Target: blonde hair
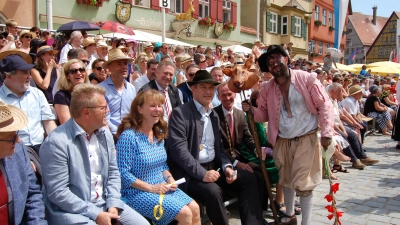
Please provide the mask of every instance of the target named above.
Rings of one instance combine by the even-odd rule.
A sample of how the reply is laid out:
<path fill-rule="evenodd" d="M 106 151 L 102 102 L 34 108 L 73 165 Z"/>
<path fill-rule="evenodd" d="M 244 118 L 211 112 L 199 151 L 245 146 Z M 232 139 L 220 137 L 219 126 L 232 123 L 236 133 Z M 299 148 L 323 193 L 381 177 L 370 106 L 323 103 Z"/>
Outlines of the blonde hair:
<path fill-rule="evenodd" d="M 98 94 L 102 96 L 105 95 L 106 91 L 104 88 L 98 85 L 94 85 L 89 83 L 84 83 L 76 86 L 71 94 L 71 100 L 69 110 L 70 108 L 70 113 L 72 118 L 76 118 L 80 117 L 81 113 L 82 112 L 84 108 L 91 107 L 95 107 L 98 102 L 98 99 L 93 96 L 96 94 Z"/>
<path fill-rule="evenodd" d="M 72 86 L 70 80 L 67 79 L 68 72 L 71 65 L 76 63 L 80 63 L 82 67 L 86 68 L 86 67 L 82 61 L 78 59 L 71 59 L 65 63 L 61 72 L 58 85 L 59 90 L 64 90 L 70 92 L 72 92 Z M 87 83 L 89 79 L 85 71 L 84 82 L 85 83 Z"/>
<path fill-rule="evenodd" d="M 9 19 L 5 21 L 6 26 L 9 26 L 14 27 L 18 25 L 18 24 L 15 20 L 11 19 Z"/>

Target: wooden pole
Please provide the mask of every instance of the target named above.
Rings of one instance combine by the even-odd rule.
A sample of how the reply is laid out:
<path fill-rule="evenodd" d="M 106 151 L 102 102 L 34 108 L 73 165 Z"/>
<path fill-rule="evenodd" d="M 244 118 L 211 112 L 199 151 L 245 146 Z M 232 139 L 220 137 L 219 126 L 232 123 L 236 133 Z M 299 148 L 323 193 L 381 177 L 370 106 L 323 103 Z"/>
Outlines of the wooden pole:
<path fill-rule="evenodd" d="M 255 126 L 254 117 L 253 113 L 251 109 L 246 112 L 248 116 L 250 127 L 252 131 L 253 137 L 256 147 L 257 154 L 260 162 L 260 166 L 263 174 L 267 190 L 269 200 L 270 200 L 271 209 L 273 213 L 274 220 L 276 225 L 280 224 L 279 217 L 278 219 L 276 208 L 274 202 L 273 196 L 272 194 L 271 187 L 266 169 L 264 161 L 262 158 L 262 152 L 260 143 L 257 132 Z M 250 107 L 252 107 L 251 102 L 250 103 Z M 242 90 L 243 94 L 244 96 L 244 90 L 243 92 Z"/>

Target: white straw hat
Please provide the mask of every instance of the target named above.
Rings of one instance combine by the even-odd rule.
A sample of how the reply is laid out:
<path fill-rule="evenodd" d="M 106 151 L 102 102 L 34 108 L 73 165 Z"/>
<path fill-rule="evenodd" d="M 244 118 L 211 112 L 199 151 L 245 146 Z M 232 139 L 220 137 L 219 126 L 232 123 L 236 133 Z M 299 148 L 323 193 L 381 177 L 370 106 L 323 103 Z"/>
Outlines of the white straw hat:
<path fill-rule="evenodd" d="M 28 119 L 25 113 L 20 108 L 10 105 L 5 104 L 4 102 L 0 101 L 0 132 L 5 132 L 16 131 L 21 129 L 27 126 L 28 123 Z"/>

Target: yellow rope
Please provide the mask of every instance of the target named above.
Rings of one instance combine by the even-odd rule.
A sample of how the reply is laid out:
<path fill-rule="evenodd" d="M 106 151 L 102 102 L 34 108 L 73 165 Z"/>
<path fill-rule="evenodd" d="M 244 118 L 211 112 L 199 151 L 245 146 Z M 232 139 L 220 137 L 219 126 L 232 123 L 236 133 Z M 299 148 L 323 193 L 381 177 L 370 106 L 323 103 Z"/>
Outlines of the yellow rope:
<path fill-rule="evenodd" d="M 159 205 L 156 205 L 153 210 L 153 214 L 156 220 L 160 220 L 164 213 L 164 211 L 162 207 L 162 203 L 164 198 L 164 194 L 162 192 L 160 195 L 159 201 Z M 160 216 L 157 216 L 158 215 Z"/>

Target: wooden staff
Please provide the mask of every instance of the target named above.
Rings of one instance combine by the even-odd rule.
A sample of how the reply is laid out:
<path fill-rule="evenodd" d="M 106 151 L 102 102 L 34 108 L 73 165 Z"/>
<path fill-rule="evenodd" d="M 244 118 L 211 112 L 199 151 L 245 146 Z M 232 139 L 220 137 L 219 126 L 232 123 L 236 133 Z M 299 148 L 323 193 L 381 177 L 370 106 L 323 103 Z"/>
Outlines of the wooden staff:
<path fill-rule="evenodd" d="M 256 146 L 256 149 L 257 153 L 260 163 L 260 165 L 264 178 L 268 194 L 268 197 L 270 201 L 271 208 L 275 222 L 276 225 L 280 224 L 279 218 L 278 218 L 276 209 L 275 204 L 273 204 L 274 201 L 269 180 L 264 161 L 262 157 L 262 152 L 261 147 L 255 125 L 253 112 L 251 110 L 251 109 L 246 112 L 248 116 L 249 123 L 252 131 L 254 142 Z M 242 93 L 244 97 L 245 95 L 243 90 Z M 245 102 L 247 103 L 246 98 L 245 96 Z M 250 107 L 252 107 L 251 102 L 250 103 Z"/>

